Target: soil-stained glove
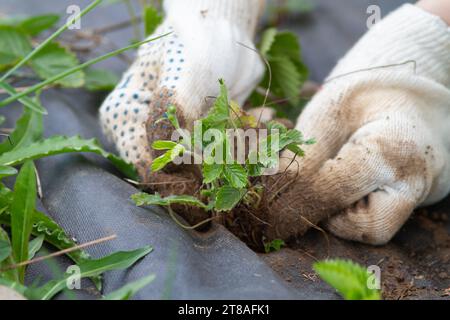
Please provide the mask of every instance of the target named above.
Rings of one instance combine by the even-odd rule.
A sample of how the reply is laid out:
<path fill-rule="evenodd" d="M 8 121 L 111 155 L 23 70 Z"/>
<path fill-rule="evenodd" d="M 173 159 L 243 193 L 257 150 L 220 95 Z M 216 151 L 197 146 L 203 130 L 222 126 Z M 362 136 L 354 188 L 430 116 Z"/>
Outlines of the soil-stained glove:
<path fill-rule="evenodd" d="M 154 42 L 147 43 L 140 48 L 137 59 L 130 69 L 125 73 L 121 82 L 105 101 L 100 110 L 100 118 L 105 134 L 114 141 L 122 157 L 137 165 L 142 177 L 147 175 L 152 157 L 149 142 L 160 139 L 170 139 L 171 133 L 165 121 L 159 121 L 170 104 L 176 105 L 181 127 L 188 128 L 208 110 L 214 100 L 207 98 L 217 96 L 219 92 L 219 79 L 223 78 L 228 86 L 231 98 L 242 104 L 260 80 L 265 70 L 259 55 L 239 43 L 252 47 L 255 30 L 264 6 L 264 0 L 164 0 L 164 6 L 166 16 L 165 21 L 150 38 L 170 32 L 168 36 Z"/>
<path fill-rule="evenodd" d="M 291 186 L 274 188 L 278 193 L 265 220 L 271 225 L 266 228 L 266 237 L 271 238 L 286 238 L 304 233 L 310 226 L 328 218 L 326 225 L 331 232 L 343 238 L 378 245 L 388 242 L 407 220 L 415 208 L 437 202 L 449 193 L 450 185 L 450 29 L 441 19 L 412 5 L 405 5 L 372 28 L 339 63 L 320 92 L 316 95 L 299 118 L 297 127 L 307 138 L 316 137 L 317 144 L 305 148 L 306 157 L 293 162 L 288 170 L 292 176 L 298 172 L 299 176 Z M 290 160 L 293 154 L 285 154 Z"/>

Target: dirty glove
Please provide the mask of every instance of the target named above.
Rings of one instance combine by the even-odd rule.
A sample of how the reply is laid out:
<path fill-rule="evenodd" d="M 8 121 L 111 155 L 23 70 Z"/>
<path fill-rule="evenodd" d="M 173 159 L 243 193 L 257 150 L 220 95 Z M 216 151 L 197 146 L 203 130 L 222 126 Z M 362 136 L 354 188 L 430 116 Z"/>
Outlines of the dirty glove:
<path fill-rule="evenodd" d="M 255 31 L 259 17 L 263 10 L 264 0 L 165 0 L 164 7 L 166 17 L 164 22 L 150 38 L 170 32 L 171 34 L 159 40 L 145 44 L 140 49 L 136 60 L 129 70 L 125 73 L 121 82 L 105 101 L 100 110 L 100 118 L 105 134 L 114 141 L 122 157 L 136 165 L 144 179 L 148 172 L 152 157 L 151 142 L 161 139 L 170 139 L 172 133 L 165 121 L 159 121 L 170 104 L 176 105 L 181 127 L 190 129 L 193 121 L 201 118 L 213 101 L 210 97 L 218 96 L 219 90 L 218 79 L 223 78 L 228 86 L 231 98 L 242 104 L 260 80 L 264 72 L 264 66 L 258 54 L 244 46 L 252 46 Z"/>
<path fill-rule="evenodd" d="M 338 237 L 377 245 L 387 243 L 406 221 L 415 208 L 442 200 L 450 191 L 450 29 L 440 18 L 412 5 L 405 5 L 372 28 L 339 63 L 320 92 L 316 95 L 299 118 L 297 127 L 308 138 L 315 137 L 318 143 L 305 148 L 305 159 L 296 159 L 288 168 L 289 178 L 283 178 L 284 182 L 278 184 L 277 191 L 266 221 L 270 226 L 265 227 L 266 238 L 285 238 L 304 233 L 308 228 L 327 218 L 326 227 Z M 290 162 L 293 154 L 285 154 L 285 168 Z"/>

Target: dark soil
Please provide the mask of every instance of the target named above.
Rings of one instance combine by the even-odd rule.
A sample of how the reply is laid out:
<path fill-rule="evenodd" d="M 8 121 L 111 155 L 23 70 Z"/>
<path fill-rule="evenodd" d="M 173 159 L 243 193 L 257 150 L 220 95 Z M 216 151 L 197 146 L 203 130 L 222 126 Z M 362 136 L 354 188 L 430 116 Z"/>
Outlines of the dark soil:
<path fill-rule="evenodd" d="M 450 197 L 447 200 L 436 206 L 425 209 L 419 209 L 389 244 L 379 247 L 369 246 L 353 242 L 342 240 L 328 234 L 329 246 L 323 234 L 315 230 L 309 231 L 305 236 L 290 244 L 290 248 L 286 248 L 274 253 L 260 255 L 277 273 L 294 287 L 306 289 L 320 288 L 324 290 L 324 295 L 332 298 L 337 296 L 329 286 L 319 279 L 312 269 L 312 265 L 316 260 L 335 257 L 351 259 L 365 266 L 378 265 L 381 269 L 383 298 L 392 300 L 407 299 L 450 299 L 450 205 Z"/>

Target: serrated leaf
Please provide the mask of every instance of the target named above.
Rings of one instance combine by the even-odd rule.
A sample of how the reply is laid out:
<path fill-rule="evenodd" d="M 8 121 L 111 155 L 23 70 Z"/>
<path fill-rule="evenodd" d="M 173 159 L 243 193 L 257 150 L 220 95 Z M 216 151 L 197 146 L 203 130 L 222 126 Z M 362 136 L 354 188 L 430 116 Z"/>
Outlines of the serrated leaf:
<path fill-rule="evenodd" d="M 272 46 L 275 41 L 276 36 L 278 32 L 276 28 L 269 28 L 263 33 L 259 47 L 260 51 L 263 56 L 266 56 L 269 51 L 272 47 Z"/>
<path fill-rule="evenodd" d="M 29 63 L 31 67 L 41 79 L 45 80 L 50 78 L 78 65 L 79 63 L 76 55 L 71 52 L 57 43 L 50 43 L 42 49 L 33 57 Z M 85 83 L 83 71 L 78 71 L 54 82 L 65 87 L 69 87 L 73 88 L 80 87 Z"/>
<path fill-rule="evenodd" d="M 14 188 L 14 193 L 11 208 L 11 223 L 12 245 L 15 261 L 19 263 L 28 260 L 28 243 L 32 228 L 32 219 L 35 208 L 36 198 L 36 181 L 35 168 L 32 161 L 26 161 L 18 174 Z M 19 278 L 23 284 L 25 272 L 25 267 L 19 267 Z"/>
<path fill-rule="evenodd" d="M 68 249 L 76 245 L 76 244 L 55 221 L 41 212 L 35 210 L 33 214 L 33 225 L 32 234 L 37 237 L 41 235 L 45 235 L 45 241 L 51 244 L 60 250 Z M 0 224 L 11 226 L 11 216 L 8 209 L 11 205 L 13 198 L 13 192 L 7 188 L 2 184 L 0 184 L 0 208 L 4 208 L 4 210 L 0 210 Z M 69 253 L 68 255 L 74 262 L 79 263 L 89 258 L 88 254 L 81 250 L 77 250 Z"/>
<path fill-rule="evenodd" d="M 117 84 L 119 80 L 118 76 L 114 73 L 108 70 L 102 69 L 86 69 L 85 72 L 85 86 L 88 90 L 93 91 L 110 91 L 114 89 Z"/>
<path fill-rule="evenodd" d="M 131 283 L 127 284 L 121 288 L 108 294 L 104 297 L 104 300 L 127 300 L 134 296 L 136 293 L 145 287 L 149 284 L 155 279 L 155 274 L 154 276 L 153 274 L 146 277 L 140 279 Z"/>
<path fill-rule="evenodd" d="M 299 95 L 301 86 L 303 82 L 302 75 L 297 71 L 296 66 L 289 58 L 282 56 L 271 59 L 270 62 L 272 68 L 273 80 L 272 84 L 273 86 L 272 91 L 278 96 L 282 96 L 289 100 L 294 105 L 299 103 Z"/>
<path fill-rule="evenodd" d="M 203 164 L 202 168 L 203 182 L 203 183 L 207 184 L 212 182 L 216 180 L 220 177 L 222 173 L 224 168 L 224 164 Z"/>
<path fill-rule="evenodd" d="M 44 14 L 42 15 L 32 16 L 22 20 L 17 26 L 25 32 L 31 36 L 35 36 L 44 31 L 54 26 L 59 20 L 59 16 L 55 14 Z"/>
<path fill-rule="evenodd" d="M 43 244 L 45 237 L 44 235 L 39 235 L 39 236 L 34 238 L 33 240 L 29 242 L 29 249 L 28 260 L 29 260 L 33 259 L 36 254 L 41 248 Z"/>
<path fill-rule="evenodd" d="M 380 295 L 379 290 L 369 289 L 368 286 L 369 274 L 365 268 L 351 261 L 337 259 L 335 260 L 327 260 L 318 262 L 313 265 L 314 269 L 324 281 L 325 281 L 339 292 L 346 300 L 364 300 L 368 299 L 372 300 L 376 300 L 380 299 Z"/>
<path fill-rule="evenodd" d="M 241 165 L 237 164 L 232 164 L 230 165 L 225 165 L 224 168 L 224 176 L 231 186 L 235 188 L 240 189 L 244 188 L 247 184 L 248 176 L 246 171 Z"/>
<path fill-rule="evenodd" d="M 79 275 L 81 278 L 97 276 L 107 271 L 124 269 L 128 268 L 134 264 L 140 259 L 145 256 L 153 250 L 151 246 L 147 246 L 133 251 L 127 251 L 117 252 L 100 259 L 86 261 L 78 265 L 80 269 L 80 273 Z M 49 281 L 48 283 L 39 288 L 31 288 L 25 291 L 26 297 L 33 299 L 46 300 L 50 299 L 59 292 L 65 288 L 67 279 L 72 275 L 66 274 L 63 278 L 56 280 Z"/>
<path fill-rule="evenodd" d="M 143 15 L 145 36 L 148 36 L 154 33 L 159 25 L 162 23 L 163 19 L 162 15 L 160 15 L 158 11 L 155 7 L 151 6 L 145 6 L 144 8 Z"/>
<path fill-rule="evenodd" d="M 85 140 L 77 136 L 69 138 L 62 136 L 56 136 L 34 143 L 19 149 L 15 149 L 0 155 L 0 164 L 13 166 L 22 163 L 27 160 L 33 160 L 53 155 L 75 152 L 90 152 L 98 154 L 110 160 L 113 165 L 120 170 L 131 179 L 137 179 L 137 175 L 134 167 L 120 158 L 103 150 L 96 139 Z"/>
<path fill-rule="evenodd" d="M 7 152 L 13 149 L 19 148 L 23 146 L 29 145 L 31 143 L 36 141 L 41 138 L 43 129 L 42 120 L 42 115 L 32 110 L 26 108 L 23 112 L 22 116 L 17 120 L 16 125 L 13 131 L 10 135 L 9 139 L 5 139 L 0 145 L 0 154 Z"/>
<path fill-rule="evenodd" d="M 163 198 L 157 193 L 152 195 L 145 193 L 132 194 L 131 198 L 137 206 L 159 205 L 164 206 L 168 206 L 172 204 L 179 204 L 199 207 L 205 209 L 208 207 L 203 202 L 196 198 L 192 196 L 184 195 L 173 195 Z"/>
<path fill-rule="evenodd" d="M 247 189 L 237 189 L 230 186 L 224 186 L 219 188 L 217 192 L 215 202 L 215 209 L 218 211 L 231 211 L 240 201 L 246 193 Z"/>
<path fill-rule="evenodd" d="M 14 27 L 10 26 L 0 26 L 0 68 L 11 65 L 15 63 L 20 59 L 26 56 L 32 49 L 30 42 L 28 38 L 24 32 L 19 30 Z"/>

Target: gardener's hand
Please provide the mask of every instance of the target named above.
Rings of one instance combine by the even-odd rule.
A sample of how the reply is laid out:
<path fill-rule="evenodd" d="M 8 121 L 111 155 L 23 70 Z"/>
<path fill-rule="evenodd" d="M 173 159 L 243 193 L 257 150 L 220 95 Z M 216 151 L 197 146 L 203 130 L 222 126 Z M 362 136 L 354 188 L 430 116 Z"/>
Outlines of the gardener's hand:
<path fill-rule="evenodd" d="M 159 121 L 170 104 L 176 105 L 181 127 L 190 128 L 194 120 L 201 118 L 213 101 L 210 97 L 217 96 L 219 90 L 218 79 L 223 78 L 227 84 L 231 98 L 241 103 L 246 99 L 263 75 L 264 66 L 258 54 L 244 46 L 252 46 L 254 34 L 259 17 L 263 10 L 264 0 L 165 0 L 164 5 L 166 16 L 165 21 L 150 38 L 170 32 L 171 34 L 159 40 L 144 45 L 140 48 L 137 59 L 133 65 L 125 74 L 121 82 L 104 103 L 99 112 L 104 131 L 115 143 L 122 157 L 137 165 L 142 177 L 147 175 L 152 157 L 150 145 L 154 140 L 169 139 L 172 133 L 166 121 Z"/>
<path fill-rule="evenodd" d="M 340 237 L 372 244 L 383 244 L 389 241 L 418 206 L 432 204 L 449 194 L 450 185 L 450 29 L 443 20 L 413 5 L 405 5 L 371 29 L 339 63 L 320 92 L 314 98 L 300 117 L 297 126 L 307 138 L 316 137 L 317 144 L 305 148 L 306 157 L 293 162 L 287 171 L 292 175 L 299 173 L 296 184 L 288 185 L 289 179 L 285 177 L 274 189 L 279 193 L 271 208 L 266 235 L 270 238 L 285 238 L 303 233 L 307 228 L 329 217 L 326 227 Z M 286 154 L 286 168 L 293 154 Z"/>

